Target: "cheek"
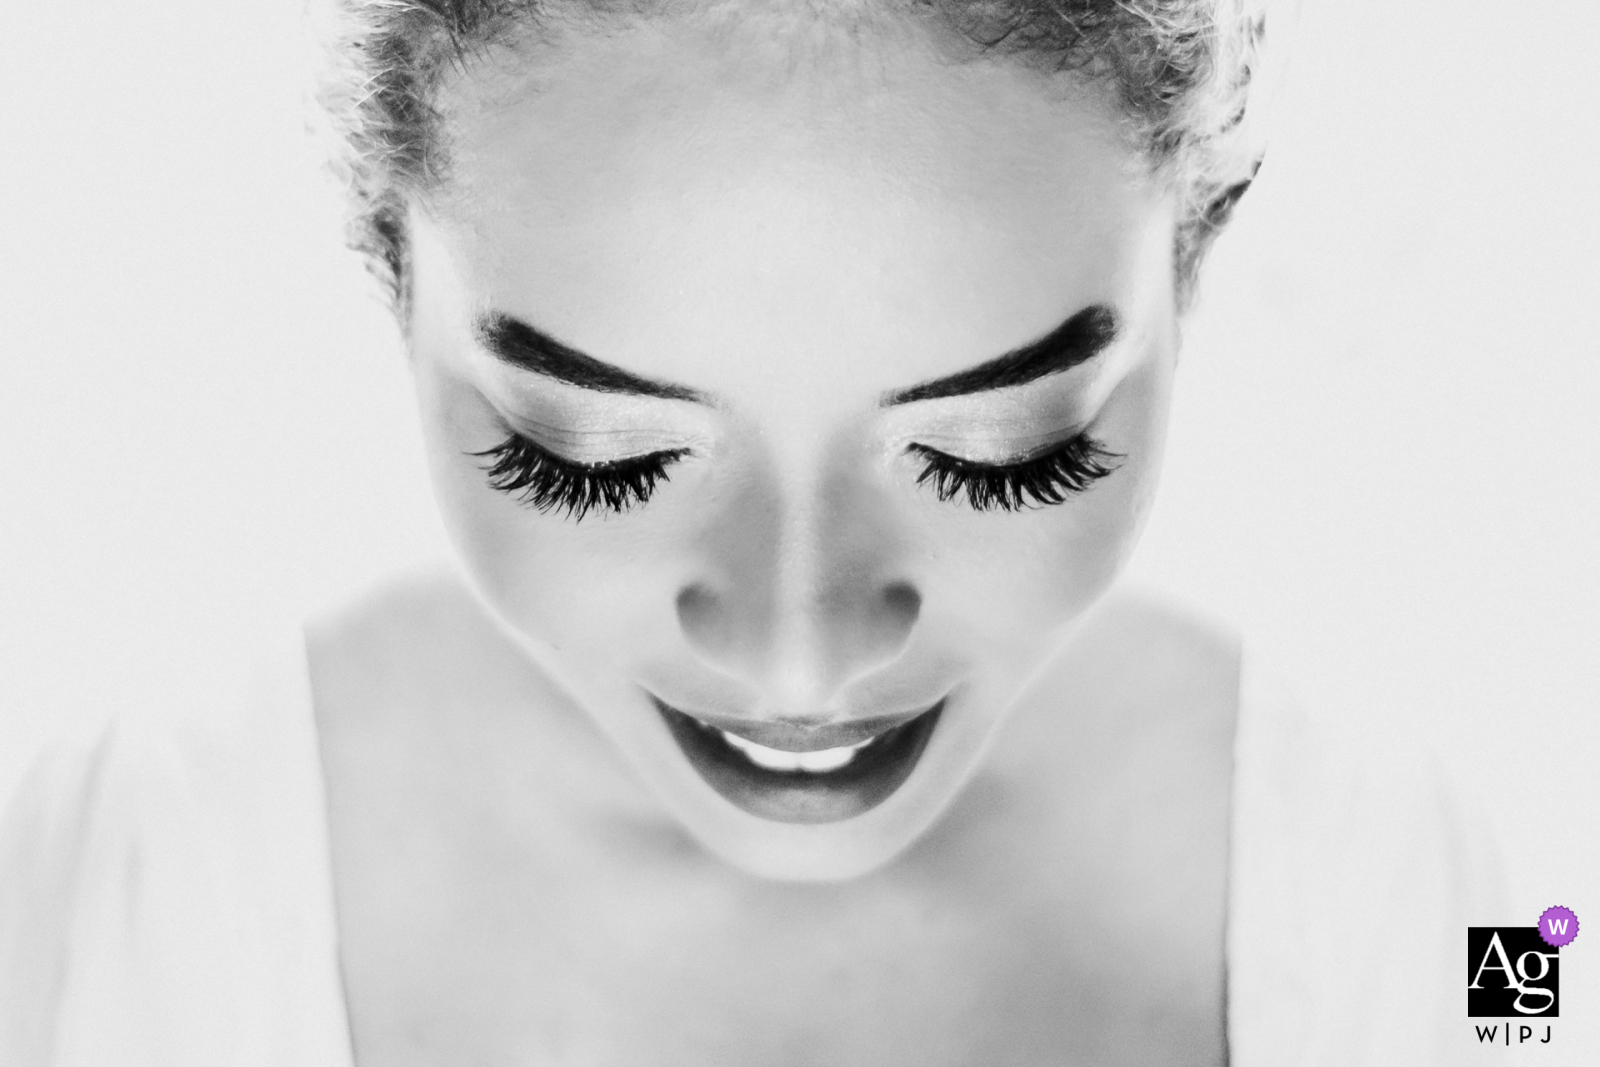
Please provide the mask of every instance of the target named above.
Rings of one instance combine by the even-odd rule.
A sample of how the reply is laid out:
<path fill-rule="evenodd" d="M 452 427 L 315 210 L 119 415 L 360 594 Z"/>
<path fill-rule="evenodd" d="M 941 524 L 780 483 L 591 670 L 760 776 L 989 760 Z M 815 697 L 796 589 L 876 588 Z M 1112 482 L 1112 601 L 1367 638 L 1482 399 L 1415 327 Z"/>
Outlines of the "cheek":
<path fill-rule="evenodd" d="M 949 602 L 965 614 L 969 642 L 983 644 L 988 655 L 1014 661 L 1042 654 L 1101 596 L 1121 572 L 1138 540 L 1159 478 L 1170 391 L 1170 371 L 1160 363 L 1131 372 L 1109 399 L 1092 433 L 1109 450 L 1122 456 L 1117 470 L 1065 504 L 1010 514 L 961 514 L 941 551 L 938 572 Z"/>

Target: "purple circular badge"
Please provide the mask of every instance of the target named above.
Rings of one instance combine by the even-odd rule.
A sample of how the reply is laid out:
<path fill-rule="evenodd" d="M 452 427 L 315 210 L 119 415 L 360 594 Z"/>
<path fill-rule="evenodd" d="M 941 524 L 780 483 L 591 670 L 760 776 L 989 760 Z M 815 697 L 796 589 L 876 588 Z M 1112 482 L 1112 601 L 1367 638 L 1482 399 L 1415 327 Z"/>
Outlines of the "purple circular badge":
<path fill-rule="evenodd" d="M 1538 930 L 1541 937 L 1551 947 L 1560 948 L 1572 942 L 1577 935 L 1579 926 L 1575 913 L 1564 906 L 1553 906 L 1543 912 L 1538 922 Z"/>

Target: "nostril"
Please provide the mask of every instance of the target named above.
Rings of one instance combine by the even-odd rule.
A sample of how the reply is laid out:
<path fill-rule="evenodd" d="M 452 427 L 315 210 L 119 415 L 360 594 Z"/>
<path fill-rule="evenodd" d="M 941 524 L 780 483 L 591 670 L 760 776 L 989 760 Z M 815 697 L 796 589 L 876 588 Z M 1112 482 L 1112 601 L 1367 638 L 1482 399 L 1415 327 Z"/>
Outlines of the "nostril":
<path fill-rule="evenodd" d="M 704 584 L 694 583 L 682 589 L 676 598 L 676 608 L 680 623 L 688 632 L 697 633 L 703 632 L 713 622 L 717 607 L 717 596 Z"/>
<path fill-rule="evenodd" d="M 916 622 L 920 611 L 921 596 L 913 586 L 905 582 L 894 582 L 885 587 L 883 593 L 883 602 L 886 611 L 895 622 L 904 627 L 908 628 Z"/>

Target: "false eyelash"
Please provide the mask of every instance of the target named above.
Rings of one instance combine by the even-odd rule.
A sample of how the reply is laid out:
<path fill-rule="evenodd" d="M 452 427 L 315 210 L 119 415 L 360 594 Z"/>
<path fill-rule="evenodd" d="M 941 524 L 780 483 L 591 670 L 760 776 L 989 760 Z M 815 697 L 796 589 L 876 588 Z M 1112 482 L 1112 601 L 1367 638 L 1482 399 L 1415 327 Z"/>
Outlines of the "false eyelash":
<path fill-rule="evenodd" d="M 1110 452 L 1087 434 L 1079 434 L 1047 453 L 1012 464 L 998 465 L 971 462 L 916 443 L 908 450 L 925 458 L 927 463 L 917 480 L 917 485 L 930 484 L 940 501 L 948 501 L 965 492 L 968 504 L 976 511 L 997 509 L 1007 511 L 1059 504 L 1115 471 L 1123 455 Z"/>
<path fill-rule="evenodd" d="M 621 512 L 648 500 L 659 482 L 667 480 L 666 468 L 688 453 L 686 449 L 667 450 L 601 464 L 583 464 L 562 458 L 520 435 L 514 434 L 495 448 L 468 454 L 476 458 L 494 459 L 485 469 L 492 488 L 516 496 L 519 502 L 543 513 L 554 510 L 580 522 L 589 511 Z"/>

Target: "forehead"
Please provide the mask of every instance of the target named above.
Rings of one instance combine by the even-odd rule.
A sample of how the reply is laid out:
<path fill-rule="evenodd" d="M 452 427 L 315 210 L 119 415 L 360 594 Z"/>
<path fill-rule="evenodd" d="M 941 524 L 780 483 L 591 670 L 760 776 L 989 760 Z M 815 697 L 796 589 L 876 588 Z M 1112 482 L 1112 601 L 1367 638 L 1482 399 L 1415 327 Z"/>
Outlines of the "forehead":
<path fill-rule="evenodd" d="M 776 43 L 754 26 L 731 32 L 678 21 L 643 23 L 602 36 L 571 35 L 554 47 L 482 60 L 441 91 L 450 162 L 446 182 L 419 216 L 474 309 L 514 314 L 600 357 L 650 375 L 695 383 L 709 354 L 810 358 L 820 351 L 866 356 L 885 386 L 961 366 L 1037 336 L 1089 302 L 1126 303 L 1148 273 L 1161 268 L 1171 211 L 1118 131 L 1113 111 L 1092 91 L 1004 63 L 952 63 L 909 29 Z"/>

